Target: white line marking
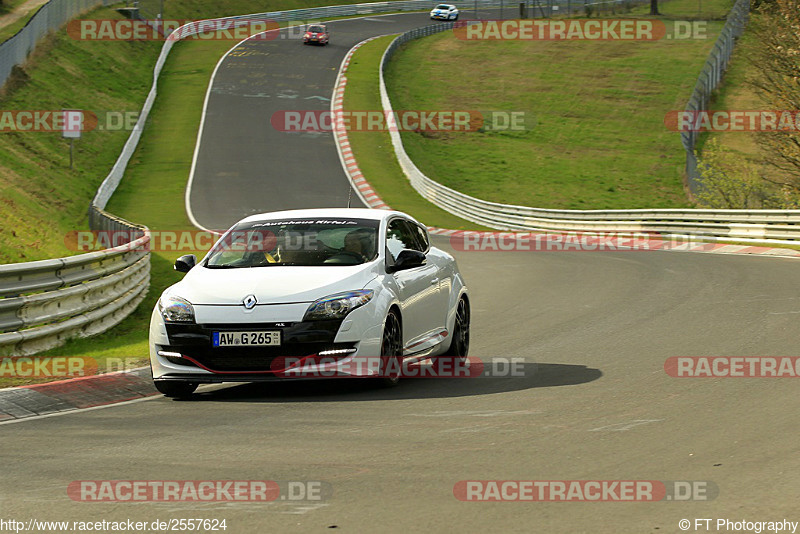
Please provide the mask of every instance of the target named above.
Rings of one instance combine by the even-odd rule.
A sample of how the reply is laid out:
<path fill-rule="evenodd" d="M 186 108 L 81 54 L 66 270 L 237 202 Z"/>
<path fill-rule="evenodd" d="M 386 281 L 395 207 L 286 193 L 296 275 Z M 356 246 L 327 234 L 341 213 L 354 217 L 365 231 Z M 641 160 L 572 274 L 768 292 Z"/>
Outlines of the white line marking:
<path fill-rule="evenodd" d="M 626 431 L 633 427 L 650 423 L 659 422 L 663 421 L 663 419 L 658 419 L 654 420 L 634 420 L 629 422 L 623 423 L 619 423 L 605 426 L 589 430 L 592 432 L 599 431 Z"/>
<path fill-rule="evenodd" d="M 409 416 L 420 417 L 446 417 L 461 416 L 484 417 L 508 416 L 513 415 L 537 415 L 542 413 L 542 412 L 531 410 L 518 410 L 514 411 L 498 410 L 473 411 L 459 410 L 454 410 L 452 411 L 437 411 L 430 413 L 416 413 L 408 414 Z"/>
<path fill-rule="evenodd" d="M 321 508 L 329 506 L 329 504 L 325 503 L 316 503 L 318 504 L 298 505 L 293 505 L 296 509 L 289 511 L 284 511 L 279 513 L 296 515 L 305 514 L 311 511 Z"/>
<path fill-rule="evenodd" d="M 0 426 L 5 425 L 53 417 L 67 415 L 96 410 L 120 406 L 161 398 L 161 395 L 152 395 L 154 396 L 144 397 L 116 403 L 106 404 L 99 406 L 95 406 L 86 408 L 82 408 L 70 410 L 15 419 L 0 422 Z"/>

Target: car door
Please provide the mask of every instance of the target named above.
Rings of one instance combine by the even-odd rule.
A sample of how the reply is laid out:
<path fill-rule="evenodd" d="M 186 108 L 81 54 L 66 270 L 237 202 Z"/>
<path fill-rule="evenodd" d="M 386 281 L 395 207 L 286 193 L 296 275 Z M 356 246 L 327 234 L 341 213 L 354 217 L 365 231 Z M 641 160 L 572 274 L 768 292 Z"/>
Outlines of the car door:
<path fill-rule="evenodd" d="M 441 329 L 441 321 L 437 316 L 437 298 L 439 291 L 438 266 L 431 261 L 421 266 L 395 272 L 388 276 L 400 303 L 402 318 L 404 347 L 413 352 L 426 348 L 430 343 L 430 338 L 437 333 L 437 328 Z M 420 246 L 411 223 L 401 218 L 394 218 L 388 222 L 386 234 L 387 262 L 390 266 L 404 249 L 419 250 Z"/>
<path fill-rule="evenodd" d="M 426 253 L 427 264 L 436 267 L 437 291 L 431 304 L 431 311 L 433 315 L 430 319 L 435 329 L 443 331 L 446 327 L 448 310 L 450 306 L 450 295 L 452 291 L 453 277 L 452 263 L 448 255 L 437 249 L 431 248 L 428 234 L 426 229 L 420 225 L 410 222 L 412 228 L 419 244 L 419 250 Z"/>

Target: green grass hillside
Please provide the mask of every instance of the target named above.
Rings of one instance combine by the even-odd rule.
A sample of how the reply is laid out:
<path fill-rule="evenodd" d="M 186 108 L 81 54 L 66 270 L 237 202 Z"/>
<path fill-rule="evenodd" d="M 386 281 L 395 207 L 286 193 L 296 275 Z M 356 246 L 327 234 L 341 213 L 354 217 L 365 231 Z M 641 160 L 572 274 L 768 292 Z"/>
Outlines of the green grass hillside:
<path fill-rule="evenodd" d="M 678 134 L 664 127 L 664 116 L 670 111 L 683 109 L 723 22 L 709 21 L 705 39 L 642 41 L 465 41 L 447 32 L 408 43 L 394 56 L 387 74 L 387 82 L 394 109 L 522 111 L 533 126 L 524 131 L 404 132 L 402 136 L 407 152 L 423 172 L 433 179 L 469 195 L 488 200 L 548 208 L 589 209 L 668 207 L 681 207 L 689 204 L 683 189 L 684 152 Z M 663 5 L 667 20 L 696 14 L 697 3 L 671 2 Z M 703 4 L 718 17 L 733 5 L 730 0 L 714 0 Z"/>

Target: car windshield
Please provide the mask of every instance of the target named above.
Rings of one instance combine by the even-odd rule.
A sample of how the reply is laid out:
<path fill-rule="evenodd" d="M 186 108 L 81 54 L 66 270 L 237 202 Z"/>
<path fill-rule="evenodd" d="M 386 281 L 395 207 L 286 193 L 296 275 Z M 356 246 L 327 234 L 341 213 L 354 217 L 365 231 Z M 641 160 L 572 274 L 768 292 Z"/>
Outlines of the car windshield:
<path fill-rule="evenodd" d="M 324 32 L 324 28 L 320 26 L 311 26 L 308 31 L 311 32 L 315 32 L 317 33 Z"/>
<path fill-rule="evenodd" d="M 451 6 L 447 5 L 439 5 L 434 9 L 443 10 L 449 10 Z"/>
<path fill-rule="evenodd" d="M 322 266 L 357 265 L 374 260 L 377 256 L 377 241 L 379 221 L 367 219 L 331 218 L 327 219 L 297 219 L 254 222 L 236 226 L 228 232 L 214 245 L 205 263 L 206 268 L 241 268 L 283 266 Z"/>

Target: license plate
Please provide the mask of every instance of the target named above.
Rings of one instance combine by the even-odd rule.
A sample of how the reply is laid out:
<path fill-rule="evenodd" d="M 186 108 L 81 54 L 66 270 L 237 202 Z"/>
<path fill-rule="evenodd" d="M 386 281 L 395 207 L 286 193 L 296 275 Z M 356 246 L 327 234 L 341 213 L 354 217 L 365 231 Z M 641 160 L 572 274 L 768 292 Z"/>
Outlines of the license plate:
<path fill-rule="evenodd" d="M 212 347 L 218 347 L 243 346 L 279 346 L 281 343 L 280 331 L 240 331 L 238 332 L 213 332 L 212 339 Z"/>

